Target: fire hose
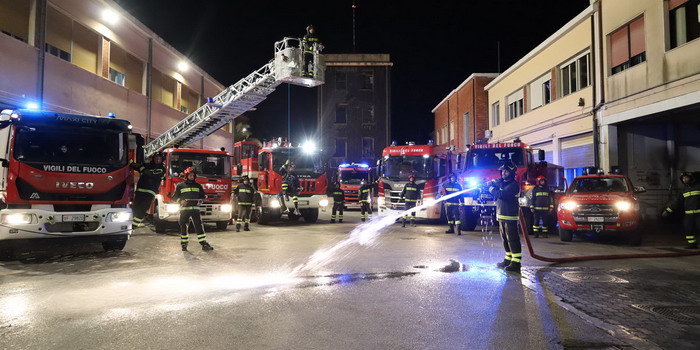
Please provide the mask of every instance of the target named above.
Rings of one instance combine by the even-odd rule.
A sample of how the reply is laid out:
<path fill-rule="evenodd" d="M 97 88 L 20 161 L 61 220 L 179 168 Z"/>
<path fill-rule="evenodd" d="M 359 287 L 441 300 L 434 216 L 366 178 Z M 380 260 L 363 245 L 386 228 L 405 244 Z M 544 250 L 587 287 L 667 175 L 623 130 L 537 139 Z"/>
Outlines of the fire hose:
<path fill-rule="evenodd" d="M 571 257 L 558 257 L 560 258 L 547 257 L 536 254 L 530 241 L 528 233 L 526 229 L 527 228 L 522 211 L 522 207 L 519 210 L 519 221 L 521 234 L 523 235 L 529 254 L 533 258 L 541 261 L 557 263 L 574 262 L 584 261 L 599 260 L 628 259 L 639 258 L 655 258 L 676 257 L 700 255 L 700 250 L 683 252 L 653 253 L 614 254 L 604 255 L 575 256 Z"/>

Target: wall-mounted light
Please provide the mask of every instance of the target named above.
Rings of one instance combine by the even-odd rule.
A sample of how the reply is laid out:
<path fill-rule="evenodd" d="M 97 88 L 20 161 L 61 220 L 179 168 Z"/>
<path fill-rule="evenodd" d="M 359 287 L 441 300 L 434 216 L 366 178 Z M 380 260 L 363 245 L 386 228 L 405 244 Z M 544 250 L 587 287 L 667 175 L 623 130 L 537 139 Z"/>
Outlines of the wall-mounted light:
<path fill-rule="evenodd" d="M 578 102 L 578 106 L 581 107 L 585 106 L 585 102 L 583 98 L 579 98 Z"/>
<path fill-rule="evenodd" d="M 179 72 L 184 72 L 188 70 L 189 69 L 189 65 L 187 62 L 183 61 L 182 61 L 178 63 L 177 68 Z"/>
<path fill-rule="evenodd" d="M 119 15 L 113 10 L 109 9 L 105 9 L 102 13 L 101 15 L 103 21 L 109 24 L 116 24 L 119 20 Z"/>

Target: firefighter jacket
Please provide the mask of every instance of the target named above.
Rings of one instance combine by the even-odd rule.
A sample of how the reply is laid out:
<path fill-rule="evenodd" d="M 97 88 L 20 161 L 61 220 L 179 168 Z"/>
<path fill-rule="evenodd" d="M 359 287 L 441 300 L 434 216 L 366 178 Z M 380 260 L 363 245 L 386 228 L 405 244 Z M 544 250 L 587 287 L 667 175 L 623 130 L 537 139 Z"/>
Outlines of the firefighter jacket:
<path fill-rule="evenodd" d="M 494 196 L 497 201 L 497 220 L 502 221 L 517 221 L 519 213 L 519 205 L 518 201 L 520 188 L 518 182 L 512 179 L 507 180 L 497 179 L 490 183 L 489 192 Z"/>
<path fill-rule="evenodd" d="M 462 191 L 462 187 L 459 183 L 455 182 L 446 182 L 442 184 L 442 189 L 438 192 L 441 193 L 444 189 L 444 196 L 445 196 Z M 454 197 L 445 200 L 445 205 L 454 205 L 462 203 L 463 194 L 461 194 Z"/>
<path fill-rule="evenodd" d="M 315 44 L 318 44 L 319 42 L 318 38 L 315 33 L 307 33 L 303 38 L 302 45 L 304 49 L 304 53 L 309 54 L 313 54 L 314 52 L 314 48 Z"/>
<path fill-rule="evenodd" d="M 175 202 L 179 202 L 182 200 L 187 200 L 186 204 L 179 209 L 182 210 L 199 210 L 198 201 L 205 199 L 205 193 L 203 188 L 200 184 L 195 181 L 187 180 L 177 185 L 174 195 L 172 197 Z"/>
<path fill-rule="evenodd" d="M 378 184 L 374 183 L 372 184 L 366 184 L 360 187 L 358 191 L 359 202 L 369 202 L 370 198 L 370 196 L 373 190 L 376 190 Z"/>
<path fill-rule="evenodd" d="M 345 202 L 345 200 L 344 191 L 338 186 L 333 186 L 333 188 L 330 188 L 327 193 L 328 196 L 333 198 L 333 202 L 336 204 L 341 204 Z"/>
<path fill-rule="evenodd" d="M 254 202 L 254 196 L 255 190 L 252 185 L 242 183 L 237 186 L 234 190 L 234 192 L 236 199 L 238 205 L 248 206 L 252 206 Z"/>
<path fill-rule="evenodd" d="M 553 192 L 546 187 L 542 187 L 538 185 L 532 188 L 532 199 L 531 203 L 530 208 L 539 211 L 548 211 L 554 209 L 554 201 Z"/>
<path fill-rule="evenodd" d="M 400 195 L 400 197 L 406 201 L 407 202 L 417 202 L 418 199 L 420 199 L 420 190 L 417 184 L 409 182 L 404 187 Z"/>
<path fill-rule="evenodd" d="M 283 181 L 282 186 L 282 188 L 283 192 L 287 193 L 296 194 L 299 189 L 300 191 L 300 183 L 297 177 L 290 173 L 289 172 Z"/>
<path fill-rule="evenodd" d="M 666 209 L 666 211 L 674 213 L 677 212 L 682 212 L 686 214 L 700 214 L 700 182 L 695 181 L 692 183 L 684 186 L 682 191 L 675 200 L 671 201 Z"/>
<path fill-rule="evenodd" d="M 131 168 L 140 173 L 139 180 L 137 186 L 137 191 L 151 194 L 155 196 L 159 189 L 162 180 L 165 178 L 166 172 L 165 168 L 162 164 L 158 165 L 154 163 L 151 163 L 144 165 L 132 163 Z"/>

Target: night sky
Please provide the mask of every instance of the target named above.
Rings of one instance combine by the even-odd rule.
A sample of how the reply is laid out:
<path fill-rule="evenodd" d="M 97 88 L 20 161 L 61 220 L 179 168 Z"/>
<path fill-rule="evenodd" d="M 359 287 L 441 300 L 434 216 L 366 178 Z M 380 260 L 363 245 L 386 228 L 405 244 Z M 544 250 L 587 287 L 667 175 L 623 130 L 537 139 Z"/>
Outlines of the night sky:
<path fill-rule="evenodd" d="M 389 53 L 394 64 L 392 71 L 392 138 L 400 143 L 411 140 L 426 143 L 433 128 L 433 115 L 431 111 L 445 96 L 472 73 L 498 72 L 498 49 L 500 41 L 500 71 L 505 70 L 587 7 L 590 0 L 471 0 L 426 2 L 421 5 L 408 5 L 408 1 L 378 1 L 356 0 L 356 53 Z M 274 42 L 286 36 L 303 37 L 307 24 L 313 24 L 321 41 L 325 46 L 324 53 L 352 53 L 352 0 L 277 1 L 191 0 L 115 0 L 120 5 L 224 85 L 230 85 L 272 59 Z M 287 135 L 288 87 L 282 85 L 250 114 L 254 138 L 268 138 Z M 292 138 L 297 140 L 312 135 L 316 126 L 316 90 L 292 86 L 289 92 L 291 97 Z"/>

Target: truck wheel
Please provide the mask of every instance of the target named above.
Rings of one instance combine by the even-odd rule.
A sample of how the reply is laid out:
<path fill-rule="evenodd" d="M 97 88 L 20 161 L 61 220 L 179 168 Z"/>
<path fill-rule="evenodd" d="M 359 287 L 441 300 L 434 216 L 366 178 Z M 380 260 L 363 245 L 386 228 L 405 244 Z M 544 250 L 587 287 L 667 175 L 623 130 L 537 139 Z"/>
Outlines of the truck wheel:
<path fill-rule="evenodd" d="M 470 207 L 467 207 L 460 213 L 461 217 L 461 230 L 466 231 L 474 231 L 479 221 L 479 217 L 478 213 L 473 212 Z"/>
<path fill-rule="evenodd" d="M 156 201 L 153 216 L 153 225 L 154 223 L 156 233 L 160 233 L 161 234 L 166 232 L 166 221 L 159 219 L 158 204 Z"/>
<path fill-rule="evenodd" d="M 299 220 L 301 216 L 297 215 L 294 214 L 290 212 L 291 213 L 287 214 L 289 221 L 297 221 Z"/>
<path fill-rule="evenodd" d="M 319 210 L 318 208 L 315 208 L 311 209 L 307 209 L 302 212 L 302 215 L 306 223 L 313 223 L 317 222 L 319 214 Z"/>
<path fill-rule="evenodd" d="M 559 236 L 561 241 L 568 242 L 572 241 L 573 234 L 571 230 L 563 229 L 560 227 L 558 231 L 559 231 Z"/>
<path fill-rule="evenodd" d="M 222 230 L 226 230 L 228 225 L 228 221 L 219 221 L 215 223 L 217 224 L 216 225 L 217 229 Z"/>
<path fill-rule="evenodd" d="M 102 242 L 103 249 L 106 251 L 122 251 L 125 246 L 127 242 L 128 238 L 128 236 L 115 236 L 117 237 L 111 239 L 107 241 Z"/>
<path fill-rule="evenodd" d="M 642 241 L 642 237 L 641 232 L 637 231 L 631 231 L 626 234 L 627 243 L 632 246 L 638 246 L 640 245 Z"/>
<path fill-rule="evenodd" d="M 7 261 L 11 260 L 15 258 L 15 252 L 13 248 L 9 246 L 0 245 L 0 261 Z"/>
<path fill-rule="evenodd" d="M 269 215 L 266 214 L 262 205 L 262 199 L 258 197 L 255 200 L 256 211 L 257 217 L 257 222 L 260 224 L 265 225 L 269 223 L 270 219 Z"/>

